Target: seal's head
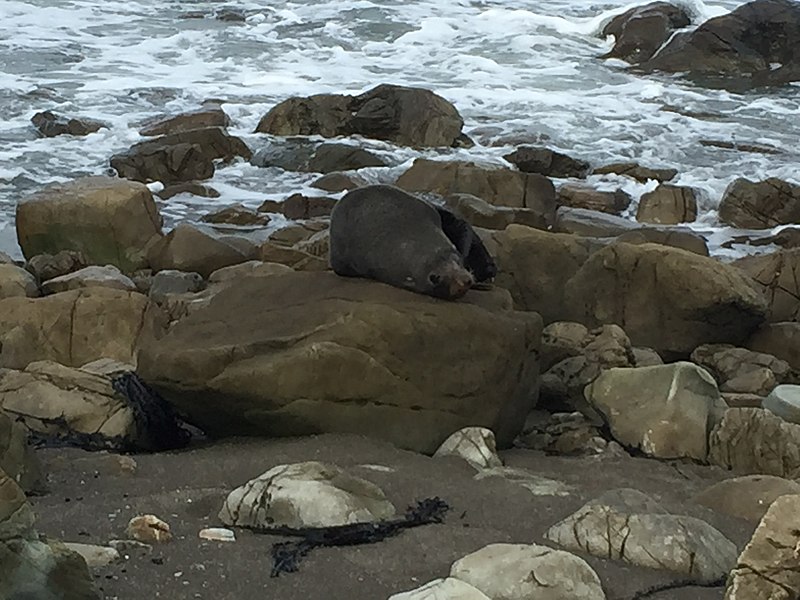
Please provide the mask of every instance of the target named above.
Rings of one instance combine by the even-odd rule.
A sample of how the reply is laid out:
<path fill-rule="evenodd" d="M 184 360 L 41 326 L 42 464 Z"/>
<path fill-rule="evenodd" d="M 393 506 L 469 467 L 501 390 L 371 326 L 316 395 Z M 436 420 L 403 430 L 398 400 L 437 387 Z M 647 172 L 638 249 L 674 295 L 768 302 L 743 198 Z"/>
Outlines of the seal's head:
<path fill-rule="evenodd" d="M 463 296 L 472 286 L 475 282 L 473 275 L 464 267 L 461 257 L 456 252 L 440 258 L 432 263 L 427 271 L 427 280 L 425 284 L 426 291 L 429 295 L 443 299 L 454 300 Z"/>

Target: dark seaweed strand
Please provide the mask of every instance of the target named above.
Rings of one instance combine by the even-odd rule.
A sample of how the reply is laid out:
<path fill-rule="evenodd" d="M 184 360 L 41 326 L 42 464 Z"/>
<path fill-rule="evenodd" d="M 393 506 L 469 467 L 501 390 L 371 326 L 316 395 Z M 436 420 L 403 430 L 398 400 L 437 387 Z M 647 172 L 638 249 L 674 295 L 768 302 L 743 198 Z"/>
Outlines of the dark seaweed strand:
<path fill-rule="evenodd" d="M 348 546 L 380 542 L 389 537 L 399 534 L 402 530 L 418 526 L 443 522 L 446 512 L 450 509 L 449 505 L 438 497 L 421 500 L 414 506 L 408 508 L 404 516 L 399 518 L 368 523 L 360 523 L 337 526 L 312 528 L 266 527 L 246 527 L 256 533 L 262 534 L 296 536 L 304 539 L 294 542 L 280 542 L 273 545 L 271 551 L 273 562 L 271 577 L 276 577 L 283 573 L 297 572 L 302 559 L 313 549 L 319 547 Z"/>

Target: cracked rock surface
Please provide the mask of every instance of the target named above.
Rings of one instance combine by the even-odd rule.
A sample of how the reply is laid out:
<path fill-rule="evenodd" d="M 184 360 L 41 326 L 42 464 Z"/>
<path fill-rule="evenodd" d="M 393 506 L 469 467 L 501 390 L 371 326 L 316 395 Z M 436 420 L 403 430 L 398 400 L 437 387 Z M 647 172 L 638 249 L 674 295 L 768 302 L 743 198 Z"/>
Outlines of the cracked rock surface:
<path fill-rule="evenodd" d="M 545 538 L 567 549 L 647 567 L 680 573 L 690 580 L 700 583 L 711 583 L 725 576 L 735 562 L 737 547 L 719 531 L 703 520 L 693 517 L 669 514 L 648 495 L 633 489 L 620 489 L 607 492 L 552 527 L 545 533 Z"/>
<path fill-rule="evenodd" d="M 450 576 L 471 584 L 493 600 L 526 600 L 533 598 L 540 600 L 605 600 L 605 595 L 597 574 L 584 560 L 570 553 L 535 544 L 512 544 L 499 543 L 491 544 L 456 561 L 452 566 Z"/>
<path fill-rule="evenodd" d="M 764 516 L 751 539 L 739 557 L 736 567 L 730 575 L 724 600 L 787 600 L 800 597 L 800 532 L 797 527 L 797 516 L 800 511 L 800 494 L 782 496 L 774 501 Z"/>
<path fill-rule="evenodd" d="M 388 600 L 493 600 L 473 586 L 469 584 L 452 577 L 447 577 L 434 580 L 416 589 L 390 596 Z"/>
<path fill-rule="evenodd" d="M 218 516 L 224 524 L 247 527 L 267 527 L 282 526 L 295 528 L 335 526 L 386 519 L 395 516 L 395 508 L 378 486 L 358 477 L 352 475 L 335 465 L 311 461 L 277 466 L 231 492 L 226 499 Z"/>
<path fill-rule="evenodd" d="M 477 468 L 482 469 L 502 466 L 502 461 L 497 453 L 495 436 L 490 429 L 475 427 L 469 427 L 460 430 L 449 436 L 435 452 L 434 456 L 459 456 Z"/>
<path fill-rule="evenodd" d="M 768 302 L 770 322 L 797 321 L 800 316 L 800 247 L 757 256 L 749 256 L 736 260 L 733 264 L 753 278 L 762 291 Z"/>

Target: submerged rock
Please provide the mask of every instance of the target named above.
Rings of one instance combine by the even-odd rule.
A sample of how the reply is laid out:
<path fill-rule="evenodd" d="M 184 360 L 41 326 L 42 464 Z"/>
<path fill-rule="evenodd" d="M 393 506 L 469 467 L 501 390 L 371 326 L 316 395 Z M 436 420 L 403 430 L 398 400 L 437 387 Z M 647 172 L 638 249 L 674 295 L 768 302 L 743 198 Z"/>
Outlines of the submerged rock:
<path fill-rule="evenodd" d="M 579 178 L 585 177 L 592 167 L 585 161 L 579 160 L 545 147 L 520 146 L 513 152 L 504 156 L 506 160 L 515 165 L 520 171 L 530 173 L 538 173 L 546 176 L 560 178 L 574 177 Z"/>
<path fill-rule="evenodd" d="M 54 137 L 60 135 L 84 136 L 97 131 L 102 128 L 108 128 L 108 125 L 100 121 L 86 118 L 69 118 L 57 115 L 49 111 L 37 112 L 31 119 L 31 122 L 44 137 Z"/>
<path fill-rule="evenodd" d="M 601 31 L 603 38 L 612 35 L 616 38 L 614 46 L 603 58 L 618 58 L 634 64 L 648 60 L 668 39 L 673 31 L 690 25 L 690 17 L 683 9 L 667 2 L 653 2 L 632 8 L 614 17 Z"/>

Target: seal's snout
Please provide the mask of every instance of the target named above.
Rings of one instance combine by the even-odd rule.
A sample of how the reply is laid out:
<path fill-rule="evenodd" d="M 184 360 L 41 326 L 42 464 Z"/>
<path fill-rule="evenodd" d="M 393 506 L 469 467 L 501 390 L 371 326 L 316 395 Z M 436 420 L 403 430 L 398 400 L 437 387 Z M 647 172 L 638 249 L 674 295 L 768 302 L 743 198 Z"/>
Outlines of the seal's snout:
<path fill-rule="evenodd" d="M 456 299 L 461 297 L 474 285 L 475 280 L 471 273 L 459 265 L 454 261 L 429 275 L 429 281 L 432 287 L 432 295 L 446 299 Z"/>

